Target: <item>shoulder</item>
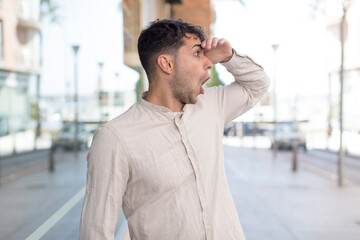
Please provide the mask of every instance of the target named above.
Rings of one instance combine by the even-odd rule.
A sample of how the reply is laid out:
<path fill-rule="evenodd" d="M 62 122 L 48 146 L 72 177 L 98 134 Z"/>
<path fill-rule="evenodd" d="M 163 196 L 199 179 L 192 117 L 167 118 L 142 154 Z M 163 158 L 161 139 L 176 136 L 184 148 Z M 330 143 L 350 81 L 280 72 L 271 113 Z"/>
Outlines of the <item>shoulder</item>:
<path fill-rule="evenodd" d="M 214 113 L 218 114 L 217 105 L 223 94 L 224 87 L 222 86 L 213 86 L 215 87 L 206 88 L 204 94 L 198 95 L 197 102 L 196 104 L 191 105 L 191 108 L 195 110 L 194 111 L 203 113 L 204 111 L 208 113 L 211 112 L 216 112 Z"/>
<path fill-rule="evenodd" d="M 219 100 L 219 98 L 221 98 L 223 94 L 225 87 L 220 85 L 219 86 L 209 87 L 210 88 L 205 88 L 205 91 L 203 95 L 199 95 L 198 99 L 200 103 L 207 104 L 213 104 Z"/>
<path fill-rule="evenodd" d="M 100 126 L 95 133 L 94 137 L 99 138 L 117 138 L 117 139 L 121 138 L 121 129 L 128 127 L 126 126 L 132 122 L 133 122 L 133 115 L 136 115 L 137 109 L 137 104 L 134 104 L 127 110 L 123 113 L 111 120 Z"/>
<path fill-rule="evenodd" d="M 115 131 L 115 129 L 117 129 L 125 127 L 130 124 L 134 122 L 134 118 L 135 120 L 141 113 L 140 114 L 141 110 L 139 108 L 138 103 L 136 103 L 133 105 L 127 110 L 118 116 L 104 124 L 103 127 L 107 128 L 110 130 Z"/>

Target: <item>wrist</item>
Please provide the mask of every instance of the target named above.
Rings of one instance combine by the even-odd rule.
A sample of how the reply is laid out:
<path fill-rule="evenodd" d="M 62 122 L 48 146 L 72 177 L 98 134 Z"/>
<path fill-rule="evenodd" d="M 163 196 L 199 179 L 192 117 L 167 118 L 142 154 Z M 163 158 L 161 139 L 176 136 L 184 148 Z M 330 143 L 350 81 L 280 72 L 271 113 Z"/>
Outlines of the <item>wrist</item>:
<path fill-rule="evenodd" d="M 231 50 L 231 55 L 230 55 L 226 58 L 224 58 L 226 59 L 220 62 L 221 63 L 225 63 L 229 61 L 230 61 L 233 56 L 235 52 L 233 48 Z"/>

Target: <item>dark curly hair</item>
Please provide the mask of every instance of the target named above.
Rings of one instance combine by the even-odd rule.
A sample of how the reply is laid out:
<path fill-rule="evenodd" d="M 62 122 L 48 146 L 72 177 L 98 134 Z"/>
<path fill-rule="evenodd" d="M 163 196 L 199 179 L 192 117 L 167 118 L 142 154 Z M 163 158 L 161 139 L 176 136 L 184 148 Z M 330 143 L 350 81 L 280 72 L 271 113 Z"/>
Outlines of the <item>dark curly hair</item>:
<path fill-rule="evenodd" d="M 176 55 L 178 53 L 178 49 L 185 44 L 183 37 L 185 37 L 189 34 L 195 34 L 199 38 L 201 42 L 206 40 L 206 34 L 201 26 L 193 25 L 182 20 L 165 19 L 163 20 L 158 20 L 151 22 L 147 28 L 143 29 L 138 39 L 138 50 L 140 61 L 148 76 L 151 76 L 155 69 L 157 58 L 160 55 L 165 53 L 170 54 Z"/>

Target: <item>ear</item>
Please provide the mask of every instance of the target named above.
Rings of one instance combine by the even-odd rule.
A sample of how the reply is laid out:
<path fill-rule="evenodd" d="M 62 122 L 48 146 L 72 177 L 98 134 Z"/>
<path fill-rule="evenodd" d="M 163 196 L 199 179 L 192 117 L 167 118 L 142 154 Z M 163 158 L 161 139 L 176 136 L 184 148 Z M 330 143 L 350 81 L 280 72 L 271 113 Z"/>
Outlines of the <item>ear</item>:
<path fill-rule="evenodd" d="M 163 55 L 158 56 L 157 61 L 157 63 L 161 70 L 167 74 L 171 74 L 172 73 L 174 69 L 173 58 L 171 55 L 165 54 L 161 54 Z"/>

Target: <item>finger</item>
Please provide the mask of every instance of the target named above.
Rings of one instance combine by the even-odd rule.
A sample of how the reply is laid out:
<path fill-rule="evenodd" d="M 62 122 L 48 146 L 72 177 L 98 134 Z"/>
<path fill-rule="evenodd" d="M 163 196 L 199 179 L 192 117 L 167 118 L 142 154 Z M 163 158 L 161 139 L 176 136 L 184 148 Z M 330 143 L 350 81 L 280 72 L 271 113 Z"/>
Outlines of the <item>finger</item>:
<path fill-rule="evenodd" d="M 206 49 L 209 50 L 210 50 L 212 45 L 212 40 L 214 39 L 211 38 L 207 40 L 206 45 Z"/>
<path fill-rule="evenodd" d="M 212 39 L 212 48 L 216 47 L 218 44 L 219 39 L 215 37 Z"/>
<path fill-rule="evenodd" d="M 206 47 L 206 40 L 205 40 L 201 42 L 201 47 L 204 48 Z"/>
<path fill-rule="evenodd" d="M 231 44 L 224 38 L 223 38 L 219 40 L 218 45 Z"/>

